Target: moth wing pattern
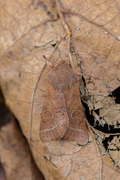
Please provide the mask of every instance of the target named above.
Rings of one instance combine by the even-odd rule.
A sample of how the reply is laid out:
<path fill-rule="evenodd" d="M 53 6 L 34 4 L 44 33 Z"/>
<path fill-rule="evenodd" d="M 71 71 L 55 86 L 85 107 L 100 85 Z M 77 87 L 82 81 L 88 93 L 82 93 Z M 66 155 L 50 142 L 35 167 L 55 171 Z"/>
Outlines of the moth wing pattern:
<path fill-rule="evenodd" d="M 65 95 L 66 107 L 69 119 L 69 125 L 67 129 L 65 134 L 64 134 L 63 138 L 69 141 L 73 141 L 77 142 L 81 144 L 86 144 L 87 142 L 88 137 L 87 136 L 87 129 L 85 121 L 85 116 L 83 112 L 82 104 L 80 99 L 80 95 L 77 82 L 75 82 L 74 86 L 72 85 L 69 89 L 69 91 L 65 91 L 64 93 Z M 77 79 L 76 75 L 72 75 L 74 76 L 72 77 Z"/>
<path fill-rule="evenodd" d="M 40 131 L 40 137 L 43 142 L 53 141 L 58 140 L 63 136 L 66 131 L 67 127 L 68 129 L 69 121 L 68 116 L 66 110 L 65 101 L 64 96 L 60 90 L 56 90 L 48 83 L 46 90 L 46 93 L 42 110 L 41 118 Z"/>
<path fill-rule="evenodd" d="M 62 137 L 67 140 L 69 141 L 73 141 L 77 142 L 81 144 L 86 144 L 88 139 L 87 134 L 87 129 L 85 121 L 85 116 L 83 112 L 82 103 L 81 105 L 80 95 L 78 87 L 76 74 L 74 72 L 64 60 L 60 60 L 56 65 L 49 73 L 48 85 L 47 86 L 45 98 L 42 111 L 40 129 L 40 137 L 43 142 L 53 141 L 61 139 Z"/>

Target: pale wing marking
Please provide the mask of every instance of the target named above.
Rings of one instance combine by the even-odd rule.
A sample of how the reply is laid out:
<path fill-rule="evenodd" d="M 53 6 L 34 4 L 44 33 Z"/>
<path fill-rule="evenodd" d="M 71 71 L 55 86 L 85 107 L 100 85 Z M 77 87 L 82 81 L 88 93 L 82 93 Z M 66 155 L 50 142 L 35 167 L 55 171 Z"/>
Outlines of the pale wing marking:
<path fill-rule="evenodd" d="M 56 128 L 57 128 L 57 127 L 61 122 L 62 124 L 62 121 L 66 122 L 64 121 L 66 120 L 62 120 L 61 121 L 57 123 L 57 125 L 49 129 L 43 130 L 41 131 L 50 131 Z"/>
<path fill-rule="evenodd" d="M 78 129 L 74 129 L 76 128 L 68 127 L 71 129 L 77 131 L 85 131 L 80 129 L 81 130 Z"/>

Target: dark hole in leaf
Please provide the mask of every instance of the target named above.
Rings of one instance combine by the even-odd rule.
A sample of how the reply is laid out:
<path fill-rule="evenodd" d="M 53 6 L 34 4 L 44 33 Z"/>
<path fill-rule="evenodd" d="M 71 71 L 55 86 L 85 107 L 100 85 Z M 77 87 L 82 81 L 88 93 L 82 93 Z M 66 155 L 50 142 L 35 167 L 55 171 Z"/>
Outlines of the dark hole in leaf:
<path fill-rule="evenodd" d="M 106 150 L 108 150 L 109 142 L 111 142 L 114 138 L 115 137 L 119 138 L 119 135 L 115 135 L 114 137 L 114 135 L 110 135 L 110 136 L 105 138 L 102 142 Z M 109 149 L 114 151 L 115 150 L 120 151 L 119 147 L 117 146 L 118 145 L 114 143 L 116 142 L 112 142 L 112 143 L 115 147 L 115 149 Z"/>
<path fill-rule="evenodd" d="M 91 111 L 91 114 L 90 114 L 88 105 L 84 102 L 82 100 L 82 103 L 85 109 L 85 114 L 87 119 L 91 126 L 95 125 L 94 124 L 94 116 L 93 116 Z"/>
<path fill-rule="evenodd" d="M 119 87 L 113 91 L 109 96 L 109 97 L 114 98 L 115 98 L 115 100 L 116 104 L 120 104 L 120 87 Z"/>
<path fill-rule="evenodd" d="M 55 44 L 51 44 L 51 46 L 55 47 L 57 43 L 53 43 Z"/>
<path fill-rule="evenodd" d="M 108 142 L 111 142 L 112 141 L 114 136 L 113 135 L 109 135 L 111 136 L 105 138 L 102 142 L 106 150 L 108 150 Z"/>
<path fill-rule="evenodd" d="M 86 83 L 84 77 L 82 75 L 82 80 L 84 83 L 84 87 L 86 87 Z"/>
<path fill-rule="evenodd" d="M 99 125 L 99 121 L 96 121 L 96 125 Z"/>
<path fill-rule="evenodd" d="M 94 110 L 99 117 L 99 113 L 100 109 L 95 109 L 97 110 Z"/>
<path fill-rule="evenodd" d="M 116 136 L 110 135 L 110 136 L 105 138 L 102 142 L 106 150 L 108 151 L 109 154 L 109 149 L 110 151 L 120 151 L 120 149 L 119 146 L 114 141 L 113 142 L 111 142 L 113 140 L 113 138 L 117 136 L 117 138 L 119 138 L 119 135 L 116 135 Z M 116 164 L 116 162 L 113 157 L 111 156 L 110 157 L 114 164 L 116 165 L 116 167 L 120 168 L 119 165 Z M 109 145 L 111 144 L 112 146 Z M 111 143 L 110 142 L 111 142 Z M 109 143 L 110 143 L 110 144 Z M 112 143 L 112 144 L 111 144 Z"/>
<path fill-rule="evenodd" d="M 96 129 L 102 132 L 107 133 L 119 133 L 120 132 L 120 128 L 116 128 L 112 125 L 108 125 L 107 123 L 103 125 L 100 124 L 100 120 L 104 118 L 102 117 L 100 117 L 99 121 L 97 120 L 96 122 L 93 115 L 93 110 L 91 111 L 91 115 L 90 113 L 88 105 L 84 102 L 82 100 L 82 103 L 85 109 L 85 114 L 88 121 L 90 125 L 94 127 Z M 98 110 L 94 110 L 99 117 L 99 110 L 101 109 L 96 109 Z"/>

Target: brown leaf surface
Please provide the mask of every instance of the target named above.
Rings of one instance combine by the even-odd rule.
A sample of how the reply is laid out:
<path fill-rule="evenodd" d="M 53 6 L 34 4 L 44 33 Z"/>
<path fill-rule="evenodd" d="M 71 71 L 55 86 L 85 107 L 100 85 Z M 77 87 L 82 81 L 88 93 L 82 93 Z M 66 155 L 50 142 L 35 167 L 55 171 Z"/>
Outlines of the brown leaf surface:
<path fill-rule="evenodd" d="M 10 179 L 21 180 L 19 179 L 25 180 L 29 179 L 36 180 L 44 180 L 44 179 L 41 173 L 35 164 L 31 155 L 29 147 L 26 140 L 23 136 L 21 132 L 18 124 L 16 120 L 15 120 L 10 112 L 5 105 L 1 95 L 0 93 L 0 180 L 12 180 Z"/>
<path fill-rule="evenodd" d="M 1 87 L 7 104 L 18 119 L 23 132 L 27 139 L 36 162 L 39 168 L 43 173 L 46 179 L 61 179 L 73 180 L 83 179 L 90 180 L 88 179 L 116 180 L 120 179 L 120 165 L 118 161 L 119 157 L 120 143 L 119 139 L 120 109 L 120 103 L 116 91 L 119 92 L 120 80 L 120 64 L 119 60 L 120 54 L 120 12 L 120 1 L 101 1 L 97 0 L 81 1 L 76 0 L 74 1 L 54 1 L 50 0 L 42 1 L 31 1 L 3 0 L 0 2 L 1 20 L 0 28 L 1 34 L 0 50 L 1 54 L 0 69 Z M 88 127 L 88 132 L 89 136 L 87 145 L 82 146 L 74 142 L 70 142 L 63 140 L 43 144 L 39 138 L 39 134 L 41 115 L 46 87 L 48 78 L 48 73 L 51 68 L 46 62 L 48 61 L 55 65 L 61 58 L 70 63 L 78 77 L 78 81 L 80 85 L 80 91 L 82 95 L 85 106 L 89 115 L 89 117 L 86 115 L 89 122 L 94 128 L 91 127 L 95 136 L 93 136 L 92 131 Z M 101 131 L 95 129 L 99 126 Z M 107 141 L 107 148 L 104 147 Z M 105 128 L 107 123 L 107 131 Z M 109 139 L 107 133 L 109 133 Z"/>
<path fill-rule="evenodd" d="M 35 180 L 44 180 L 44 179 L 41 173 L 36 166 L 32 158 L 30 153 L 29 148 L 26 142 L 18 128 L 16 123 L 15 120 L 12 120 L 12 122 L 4 127 L 1 128 L 0 135 L 0 158 L 4 168 L 7 180 L 12 180 L 10 179 L 17 180 L 26 180 L 30 179 Z"/>

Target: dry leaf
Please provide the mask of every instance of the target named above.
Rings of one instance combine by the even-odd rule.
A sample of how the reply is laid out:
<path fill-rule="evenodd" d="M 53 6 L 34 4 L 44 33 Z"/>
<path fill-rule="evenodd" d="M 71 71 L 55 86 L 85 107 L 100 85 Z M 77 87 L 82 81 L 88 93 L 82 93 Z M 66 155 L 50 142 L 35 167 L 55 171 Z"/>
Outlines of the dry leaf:
<path fill-rule="evenodd" d="M 1 43 L 0 47 L 1 55 L 0 68 L 1 88 L 7 104 L 19 121 L 22 130 L 27 139 L 36 162 L 39 168 L 43 173 L 47 180 L 60 179 L 72 180 L 85 179 L 116 180 L 120 179 L 120 166 L 118 161 L 120 146 L 119 136 L 120 128 L 120 101 L 118 97 L 120 90 L 120 64 L 119 60 L 120 54 L 120 33 L 119 18 L 120 2 L 111 0 L 107 1 L 92 0 L 88 1 L 66 1 L 54 1 L 50 0 L 46 1 L 12 1 L 6 0 L 0 2 L 1 17 Z M 66 140 L 60 140 L 51 142 L 43 143 L 39 136 L 39 132 L 41 116 L 46 88 L 48 80 L 48 73 L 52 67 L 46 65 L 49 61 L 54 67 L 58 61 L 63 59 L 70 64 L 76 74 L 80 85 L 80 89 L 87 119 L 89 121 L 88 126 L 88 142 L 84 146 L 76 142 L 70 142 Z M 105 147 L 107 141 L 107 149 Z"/>
<path fill-rule="evenodd" d="M 27 143 L 20 130 L 19 126 L 17 122 L 12 115 L 5 105 L 4 102 L 4 98 L 3 100 L 1 93 L 0 95 L 0 180 L 9 180 L 13 179 L 18 180 L 22 179 L 25 180 L 29 179 L 36 180 L 44 180 L 44 179 L 41 173 L 37 167 L 36 166 L 31 155 L 29 147 Z"/>

